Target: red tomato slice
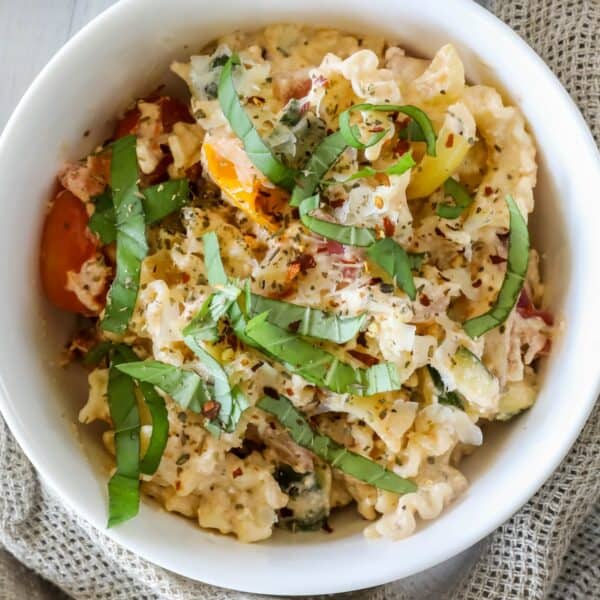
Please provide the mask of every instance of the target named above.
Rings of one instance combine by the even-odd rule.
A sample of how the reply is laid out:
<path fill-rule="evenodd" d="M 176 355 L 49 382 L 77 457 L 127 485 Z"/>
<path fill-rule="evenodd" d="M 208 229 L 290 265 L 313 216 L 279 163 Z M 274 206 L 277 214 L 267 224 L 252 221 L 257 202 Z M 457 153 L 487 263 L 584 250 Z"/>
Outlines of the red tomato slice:
<path fill-rule="evenodd" d="M 97 245 L 87 230 L 87 225 L 89 218 L 84 203 L 67 190 L 63 190 L 57 195 L 45 220 L 41 240 L 40 263 L 41 277 L 44 290 L 50 301 L 58 307 L 67 311 L 89 315 L 90 311 L 80 302 L 74 293 L 66 289 L 68 271 L 74 271 L 78 272 L 85 261 L 93 257 L 97 249 Z"/>

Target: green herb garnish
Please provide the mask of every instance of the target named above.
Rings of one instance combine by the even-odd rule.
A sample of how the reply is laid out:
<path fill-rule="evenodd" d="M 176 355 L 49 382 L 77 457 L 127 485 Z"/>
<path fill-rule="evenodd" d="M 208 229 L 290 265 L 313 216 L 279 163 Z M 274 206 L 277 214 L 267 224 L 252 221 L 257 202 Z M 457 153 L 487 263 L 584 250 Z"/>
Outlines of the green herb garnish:
<path fill-rule="evenodd" d="M 471 338 L 475 338 L 500 325 L 506 320 L 516 303 L 521 292 L 527 271 L 529 259 L 529 235 L 526 223 L 518 207 L 511 196 L 505 196 L 510 218 L 509 231 L 507 269 L 503 282 L 495 302 L 491 309 L 486 313 L 470 319 L 463 323 L 463 328 Z"/>
<path fill-rule="evenodd" d="M 428 364 L 427 368 L 437 393 L 439 403 L 452 406 L 464 410 L 463 402 L 457 392 L 447 390 L 438 371 Z"/>
<path fill-rule="evenodd" d="M 143 197 L 141 201 L 146 225 L 151 224 L 160 220 L 184 206 L 189 197 L 189 181 L 185 179 L 176 179 L 155 185 L 142 190 Z M 89 229 L 98 235 L 103 244 L 109 244 L 115 240 L 117 232 L 115 210 L 113 205 L 111 191 L 108 189 L 95 199 L 95 212 L 90 218 L 88 225 Z"/>
<path fill-rule="evenodd" d="M 118 368 L 131 361 L 138 358 L 128 346 L 119 345 L 112 348 L 107 392 L 109 408 L 114 430 L 114 440 L 116 459 L 116 471 L 108 483 L 109 505 L 108 527 L 112 527 L 136 516 L 139 509 L 140 440 L 139 438 L 140 422 L 134 381 Z"/>
<path fill-rule="evenodd" d="M 145 220 L 137 183 L 138 174 L 135 136 L 131 135 L 119 139 L 113 144 L 111 164 L 111 179 L 113 195 L 113 204 L 116 216 L 116 275 L 108 293 L 105 313 L 100 325 L 104 330 L 120 334 L 125 332 L 134 309 L 138 292 L 141 264 L 148 250 L 145 234 Z"/>
<path fill-rule="evenodd" d="M 299 207 L 300 218 L 303 224 L 310 230 L 326 238 L 337 241 L 344 244 L 361 247 L 371 246 L 377 239 L 376 232 L 372 229 L 361 227 L 342 225 L 316 218 L 309 214 L 320 206 L 320 197 L 317 193 L 316 195 L 303 199 Z"/>
<path fill-rule="evenodd" d="M 411 271 L 412 264 L 408 254 L 397 242 L 390 238 L 384 238 L 371 245 L 367 251 L 368 257 L 390 275 L 398 286 L 405 291 L 411 300 L 416 299 L 416 290 Z"/>
<path fill-rule="evenodd" d="M 436 156 L 436 136 L 431 121 L 425 112 L 415 106 L 409 105 L 401 105 L 383 104 L 375 105 L 367 103 L 361 103 L 353 106 L 340 114 L 339 123 L 340 130 L 347 144 L 358 149 L 364 149 L 377 143 L 386 135 L 387 131 L 375 132 L 365 144 L 360 140 L 358 126 L 350 124 L 350 117 L 352 112 L 356 110 L 364 111 L 385 112 L 400 112 L 410 117 L 419 127 L 426 142 L 426 153 L 432 156 Z"/>
<path fill-rule="evenodd" d="M 222 111 L 233 131 L 241 140 L 248 156 L 252 163 L 273 183 L 289 190 L 293 188 L 297 173 L 285 165 L 275 157 L 271 150 L 262 139 L 241 103 L 233 81 L 233 68 L 242 64 L 237 54 L 233 54 L 222 68 L 218 88 L 218 98 Z"/>
<path fill-rule="evenodd" d="M 167 409 L 163 398 L 158 394 L 153 386 L 147 383 L 139 382 L 139 388 L 142 393 L 146 405 L 150 413 L 152 421 L 152 432 L 148 446 L 140 465 L 140 471 L 145 474 L 150 475 L 154 474 L 158 468 L 165 448 L 168 440 L 169 425 Z"/>
<path fill-rule="evenodd" d="M 266 412 L 275 416 L 286 429 L 294 441 L 299 445 L 310 450 L 327 463 L 351 476 L 375 487 L 399 494 L 411 493 L 417 490 L 417 486 L 412 482 L 399 476 L 375 462 L 365 457 L 348 450 L 327 436 L 314 432 L 305 418 L 286 397 L 273 398 L 265 395 L 256 405 Z"/>
<path fill-rule="evenodd" d="M 334 164 L 342 153 L 348 146 L 342 134 L 338 131 L 330 135 L 323 139 L 309 159 L 299 175 L 290 200 L 290 205 L 298 208 L 303 200 L 314 195 L 320 183 L 324 176 Z"/>
<path fill-rule="evenodd" d="M 340 344 L 347 342 L 355 337 L 366 320 L 365 314 L 354 317 L 343 317 L 317 309 L 298 305 L 257 295 L 251 294 L 250 303 L 246 302 L 246 312 L 251 316 L 255 316 L 268 310 L 268 321 L 273 324 L 285 329 L 290 329 L 299 335 L 322 339 Z"/>
<path fill-rule="evenodd" d="M 207 298 L 200 309 L 194 316 L 192 320 L 183 331 L 184 335 L 193 335 L 197 340 L 214 341 L 219 340 L 218 327 L 218 322 L 222 317 L 226 315 L 231 305 L 235 302 L 241 291 L 240 289 L 230 284 L 226 284 Z"/>
<path fill-rule="evenodd" d="M 329 389 L 337 393 L 348 393 L 361 396 L 366 396 L 401 389 L 401 382 L 397 368 L 392 363 L 383 363 L 367 368 L 356 368 L 341 361 L 333 355 L 310 342 L 269 322 L 267 313 L 263 313 L 250 320 L 247 324 L 245 333 L 270 357 L 282 362 L 288 370 L 299 375 L 315 385 Z"/>
<path fill-rule="evenodd" d="M 449 203 L 441 203 L 436 206 L 436 214 L 441 217 L 447 219 L 457 219 L 466 209 L 472 203 L 472 199 L 467 189 L 455 179 L 450 178 L 445 181 L 443 188 L 445 194 L 454 200 L 454 205 Z"/>

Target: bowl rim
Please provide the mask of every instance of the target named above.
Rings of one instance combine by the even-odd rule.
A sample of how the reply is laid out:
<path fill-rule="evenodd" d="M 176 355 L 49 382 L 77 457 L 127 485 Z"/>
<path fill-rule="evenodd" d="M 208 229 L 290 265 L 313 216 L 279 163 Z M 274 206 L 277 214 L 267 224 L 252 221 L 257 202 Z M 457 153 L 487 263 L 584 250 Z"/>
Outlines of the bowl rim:
<path fill-rule="evenodd" d="M 600 390 L 600 368 L 594 380 L 591 376 L 587 384 L 585 401 L 569 431 L 562 434 L 559 444 L 553 449 L 543 469 L 532 474 L 529 486 L 512 496 L 512 500 L 486 521 L 485 527 L 475 528 L 458 543 L 442 548 L 432 548 L 429 557 L 421 563 L 419 568 L 408 572 L 397 568 L 395 573 L 348 575 L 352 580 L 348 585 L 329 587 L 327 583 L 305 590 L 298 589 L 288 590 L 272 586 L 250 588 L 242 582 L 225 582 L 219 577 L 214 577 L 209 573 L 202 573 L 202 580 L 172 564 L 165 568 L 198 581 L 241 591 L 259 593 L 300 595 L 308 593 L 333 593 L 365 588 L 389 582 L 425 570 L 454 556 L 470 547 L 489 534 L 514 514 L 533 496 L 556 469 L 579 435 L 594 406 Z M 28 433 L 9 401 L 7 392 L 0 377 L 0 411 L 12 433 L 42 479 L 62 502 L 101 533 L 146 560 L 162 566 L 146 548 L 134 543 L 117 529 L 104 529 L 87 505 L 78 502 L 63 491 L 52 470 L 46 457 L 37 453 L 29 440 Z M 494 28 L 519 51 L 536 71 L 552 81 L 562 105 L 569 113 L 585 146 L 584 150 L 595 157 L 596 173 L 600 182 L 600 154 L 590 131 L 581 113 L 568 93 L 548 66 L 518 34 L 494 15 L 472 0 L 453 0 L 460 8 L 464 15 Z M 141 0 L 121 0 L 100 13 L 72 37 L 51 59 L 35 78 L 19 102 L 8 121 L 0 137 L 0 157 L 7 152 L 7 141 L 19 127 L 30 100 L 52 75 L 64 56 L 74 51 L 85 39 L 91 31 L 103 27 L 135 3 L 141 4 Z"/>

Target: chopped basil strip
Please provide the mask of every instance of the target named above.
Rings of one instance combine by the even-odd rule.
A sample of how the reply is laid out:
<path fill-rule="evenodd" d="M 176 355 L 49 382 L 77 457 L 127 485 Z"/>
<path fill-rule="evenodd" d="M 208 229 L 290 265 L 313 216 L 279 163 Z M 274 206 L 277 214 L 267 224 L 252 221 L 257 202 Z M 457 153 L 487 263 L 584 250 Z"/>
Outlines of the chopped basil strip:
<path fill-rule="evenodd" d="M 116 275 L 108 293 L 105 312 L 101 325 L 104 330 L 121 334 L 125 332 L 134 309 L 138 292 L 141 263 L 147 252 L 144 215 L 137 184 L 138 174 L 135 136 L 131 135 L 119 139 L 113 144 L 111 164 L 111 179 L 117 228 L 116 241 Z"/>
<path fill-rule="evenodd" d="M 141 472 L 148 475 L 153 475 L 158 468 L 165 448 L 168 440 L 169 427 L 168 414 L 164 400 L 156 391 L 153 385 L 143 382 L 139 382 L 139 388 L 142 393 L 146 405 L 150 413 L 152 421 L 152 431 L 148 447 L 141 462 L 140 467 Z"/>
<path fill-rule="evenodd" d="M 103 244 L 109 244 L 115 241 L 117 234 L 115 209 L 113 204 L 111 188 L 107 188 L 104 192 L 94 198 L 95 208 L 94 212 L 90 218 L 88 224 L 88 228 L 99 237 Z"/>
<path fill-rule="evenodd" d="M 338 131 L 330 135 L 323 139 L 309 159 L 297 179 L 290 201 L 291 206 L 299 206 L 303 200 L 314 195 L 320 182 L 342 153 L 348 146 L 342 134 Z"/>
<path fill-rule="evenodd" d="M 406 126 L 402 127 L 398 132 L 399 138 L 411 142 L 424 142 L 426 141 L 425 137 L 421 128 L 415 121 L 411 119 Z"/>
<path fill-rule="evenodd" d="M 278 160 L 260 136 L 242 105 L 235 87 L 232 73 L 234 66 L 241 65 L 240 59 L 236 54 L 232 54 L 223 68 L 220 77 L 218 88 L 218 99 L 224 115 L 228 121 L 231 128 L 240 139 L 251 162 L 273 183 L 289 190 L 293 188 L 297 173 Z"/>
<path fill-rule="evenodd" d="M 375 242 L 367 251 L 368 256 L 387 273 L 391 276 L 397 285 L 404 290 L 411 300 L 416 299 L 416 290 L 411 271 L 411 260 L 405 250 L 396 242 L 390 238 L 385 238 Z"/>
<path fill-rule="evenodd" d="M 239 389 L 232 389 L 228 379 L 227 375 L 222 366 L 201 344 L 201 337 L 196 337 L 196 331 L 192 328 L 187 329 L 187 333 L 184 329 L 184 342 L 198 357 L 213 379 L 213 398 L 219 405 L 219 414 L 218 419 L 223 429 L 228 432 L 234 431 L 243 412 L 248 405 L 248 402 Z"/>
<path fill-rule="evenodd" d="M 510 216 L 507 267 L 505 277 L 495 302 L 491 309 L 487 312 L 464 322 L 462 327 L 471 338 L 475 338 L 500 325 L 505 321 L 516 304 L 522 289 L 527 271 L 529 258 L 529 235 L 526 223 L 518 207 L 511 196 L 506 196 L 506 201 Z"/>
<path fill-rule="evenodd" d="M 367 177 L 372 177 L 379 173 L 390 175 L 401 175 L 416 165 L 411 152 L 407 152 L 401 156 L 397 162 L 384 169 L 378 170 L 368 166 L 361 169 L 347 179 L 343 181 L 343 183 Z"/>
<path fill-rule="evenodd" d="M 449 203 L 441 203 L 437 205 L 436 210 L 437 215 L 443 218 L 450 219 L 457 219 L 473 201 L 467 189 L 452 177 L 445 181 L 443 188 L 446 195 L 451 197 L 454 201 L 454 205 Z"/>
<path fill-rule="evenodd" d="M 379 464 L 365 457 L 350 451 L 327 436 L 319 434 L 313 431 L 305 417 L 294 407 L 290 400 L 283 396 L 276 398 L 265 396 L 258 402 L 257 406 L 277 418 L 297 444 L 313 452 L 319 457 L 330 465 L 359 480 L 379 488 L 398 494 L 403 494 L 416 491 L 417 487 L 412 481 L 402 478 Z"/>
<path fill-rule="evenodd" d="M 310 230 L 324 237 L 347 245 L 363 247 L 372 245 L 377 239 L 375 231 L 368 228 L 342 225 L 316 218 L 310 215 L 311 212 L 319 207 L 320 201 L 319 194 L 303 199 L 299 207 L 300 217 L 303 224 Z"/>
<path fill-rule="evenodd" d="M 93 366 L 98 364 L 109 352 L 113 346 L 112 342 L 108 341 L 102 341 L 88 351 L 85 355 L 82 361 L 84 365 L 89 366 Z"/>
<path fill-rule="evenodd" d="M 210 231 L 204 234 L 202 237 L 204 248 L 204 262 L 206 274 L 208 281 L 211 286 L 224 286 L 229 282 L 223 266 L 220 253 L 218 238 L 215 232 Z"/>
<path fill-rule="evenodd" d="M 363 149 L 373 145 L 379 141 L 388 132 L 384 131 L 375 133 L 366 144 L 359 139 L 358 133 L 359 133 L 358 127 L 350 125 L 350 115 L 354 110 L 381 112 L 400 112 L 410 117 L 419 127 L 426 142 L 426 153 L 432 156 L 436 156 L 436 136 L 431 121 L 425 112 L 415 106 L 409 105 L 401 105 L 383 104 L 375 105 L 367 103 L 363 103 L 352 106 L 341 114 L 339 120 L 339 124 L 340 130 L 347 144 L 358 149 Z"/>
<path fill-rule="evenodd" d="M 131 360 L 137 360 L 136 355 L 128 347 L 120 345 L 112 348 L 107 392 L 109 409 L 114 429 L 114 440 L 116 460 L 116 471 L 108 483 L 109 505 L 108 527 L 112 527 L 136 516 L 139 508 L 140 441 L 139 436 L 140 422 L 134 381 L 118 368 Z"/>
<path fill-rule="evenodd" d="M 441 377 L 436 369 L 429 365 L 427 368 L 438 396 L 438 402 L 441 404 L 450 405 L 460 409 L 464 410 L 463 402 L 457 392 L 447 390 L 443 382 Z"/>
<path fill-rule="evenodd" d="M 271 357 L 283 363 L 288 370 L 301 376 L 308 381 L 318 386 L 324 387 L 338 393 L 349 393 L 361 396 L 367 396 L 400 389 L 402 384 L 396 366 L 387 362 L 367 368 L 356 368 L 341 361 L 333 355 L 310 342 L 267 321 L 268 313 L 262 313 L 249 321 L 246 327 L 246 334 Z"/>
<path fill-rule="evenodd" d="M 252 294 L 250 303 L 246 302 L 246 312 L 251 316 L 255 316 L 268 310 L 268 321 L 273 324 L 286 329 L 291 329 L 299 335 L 308 336 L 325 340 L 340 344 L 347 342 L 355 337 L 366 320 L 365 314 L 354 317 L 343 317 L 317 309 L 297 305 Z"/>
<path fill-rule="evenodd" d="M 136 380 L 154 385 L 172 397 L 175 402 L 184 409 L 200 413 L 204 403 L 211 400 L 210 392 L 206 384 L 197 374 L 192 371 L 180 368 L 154 360 L 146 360 L 117 365 L 118 369 Z"/>
<path fill-rule="evenodd" d="M 193 335 L 196 339 L 208 341 L 215 341 L 219 339 L 218 330 L 218 321 L 227 314 L 228 310 L 235 301 L 241 292 L 237 287 L 227 284 L 209 296 L 205 301 L 200 309 L 194 316 L 192 320 L 183 330 L 183 335 Z"/>
<path fill-rule="evenodd" d="M 187 201 L 189 197 L 189 181 L 185 179 L 176 179 L 155 185 L 142 190 L 143 198 L 141 199 L 146 224 L 151 224 L 180 209 Z M 113 205 L 111 191 L 108 189 L 95 199 L 95 212 L 90 218 L 88 225 L 89 229 L 98 235 L 103 244 L 109 244 L 115 240 L 117 232 L 115 210 Z"/>

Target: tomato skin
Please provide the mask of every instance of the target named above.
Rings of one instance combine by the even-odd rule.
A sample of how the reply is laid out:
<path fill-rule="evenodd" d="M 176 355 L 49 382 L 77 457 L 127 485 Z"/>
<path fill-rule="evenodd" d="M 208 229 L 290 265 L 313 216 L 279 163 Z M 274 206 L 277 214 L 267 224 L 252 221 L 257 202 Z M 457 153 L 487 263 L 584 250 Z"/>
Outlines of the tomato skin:
<path fill-rule="evenodd" d="M 165 132 L 170 134 L 175 123 L 181 121 L 191 123 L 195 122 L 187 106 L 180 101 L 169 96 L 161 96 L 151 95 L 141 100 L 145 102 L 158 104 L 160 108 L 162 125 Z M 127 111 L 117 123 L 114 135 L 115 139 L 136 133 L 141 113 L 136 104 L 135 107 Z"/>
<path fill-rule="evenodd" d="M 78 272 L 85 261 L 93 257 L 97 249 L 97 244 L 87 229 L 89 218 L 84 203 L 67 190 L 62 190 L 56 197 L 46 217 L 43 228 L 40 253 L 40 269 L 43 288 L 50 301 L 58 307 L 67 311 L 89 315 L 90 311 L 82 304 L 74 293 L 66 289 L 68 271 Z"/>

